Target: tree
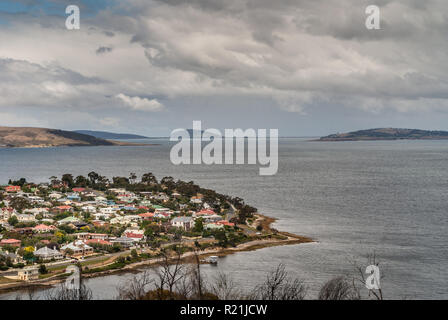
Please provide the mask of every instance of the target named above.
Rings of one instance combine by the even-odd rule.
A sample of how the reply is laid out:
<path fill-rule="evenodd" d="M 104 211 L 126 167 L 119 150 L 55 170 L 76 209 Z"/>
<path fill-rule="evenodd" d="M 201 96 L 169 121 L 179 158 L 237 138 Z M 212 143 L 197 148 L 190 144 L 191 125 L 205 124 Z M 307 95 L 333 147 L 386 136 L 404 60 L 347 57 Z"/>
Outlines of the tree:
<path fill-rule="evenodd" d="M 23 210 L 31 207 L 31 203 L 26 199 L 21 197 L 15 197 L 10 201 L 9 206 L 21 212 Z"/>
<path fill-rule="evenodd" d="M 143 175 L 141 179 L 141 183 L 148 184 L 158 184 L 158 182 L 156 178 L 151 172 L 143 174 Z"/>
<path fill-rule="evenodd" d="M 45 264 L 42 264 L 40 265 L 38 270 L 40 274 L 47 274 L 48 272 L 47 268 L 46 268 Z"/>
<path fill-rule="evenodd" d="M 74 180 L 73 175 L 69 174 L 64 174 L 62 177 L 61 181 L 66 184 L 70 188 L 74 187 Z"/>
<path fill-rule="evenodd" d="M 354 300 L 359 299 L 359 296 L 354 288 L 351 283 L 348 282 L 346 278 L 342 277 L 337 277 L 330 280 L 323 285 L 319 292 L 318 299 L 321 300 Z"/>
<path fill-rule="evenodd" d="M 135 184 L 136 178 L 137 180 L 137 176 L 136 174 L 131 172 L 129 178 L 129 180 L 131 184 Z"/>
<path fill-rule="evenodd" d="M 203 223 L 203 219 L 201 218 L 199 218 L 195 220 L 195 224 L 193 228 L 193 231 L 196 232 L 203 232 L 204 228 Z"/>
<path fill-rule="evenodd" d="M 257 210 L 257 209 L 248 205 L 244 205 L 240 208 L 238 216 L 238 222 L 242 224 L 244 224 L 246 223 L 246 219 L 249 218 L 253 217 L 253 215 Z"/>
<path fill-rule="evenodd" d="M 131 252 L 132 259 L 133 257 L 134 259 L 138 258 L 138 254 L 136 249 L 132 249 Z"/>
<path fill-rule="evenodd" d="M 276 269 L 269 273 L 266 278 L 265 282 L 257 286 L 250 296 L 254 299 L 265 300 L 302 300 L 305 298 L 307 289 L 303 283 L 303 281 L 298 278 L 290 278 L 283 264 L 279 264 Z"/>
<path fill-rule="evenodd" d="M 75 181 L 75 185 L 78 187 L 85 187 L 87 186 L 89 181 L 88 180 L 87 178 L 81 175 L 80 175 L 76 177 Z"/>
<path fill-rule="evenodd" d="M 92 186 L 95 185 L 100 176 L 99 175 L 99 174 L 93 171 L 89 173 L 88 172 L 88 176 L 90 180 L 90 182 Z"/>
<path fill-rule="evenodd" d="M 8 220 L 8 224 L 12 225 L 13 226 L 14 226 L 19 222 L 17 217 L 14 215 L 15 216 L 11 216 Z"/>

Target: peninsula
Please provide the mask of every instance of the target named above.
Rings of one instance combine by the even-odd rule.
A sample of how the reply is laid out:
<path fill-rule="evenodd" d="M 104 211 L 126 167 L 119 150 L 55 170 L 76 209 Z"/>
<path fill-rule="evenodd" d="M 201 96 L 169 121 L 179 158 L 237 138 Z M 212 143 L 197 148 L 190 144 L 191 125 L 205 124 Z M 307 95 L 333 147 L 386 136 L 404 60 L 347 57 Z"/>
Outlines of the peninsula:
<path fill-rule="evenodd" d="M 26 127 L 0 127 L 0 147 L 23 148 L 57 147 L 62 146 L 97 146 L 136 145 L 130 143 L 120 142 L 102 139 L 90 135 L 69 131 L 54 129 Z"/>
<path fill-rule="evenodd" d="M 218 193 L 214 190 L 202 188 L 195 183 L 164 177 L 160 181 L 151 173 L 144 173 L 139 180 L 133 172 L 127 177 L 116 176 L 111 179 L 92 171 L 86 176 L 74 176 L 68 173 L 59 178 L 53 176 L 48 183 L 32 183 L 23 178 L 0 187 L 0 292 L 31 286 L 48 286 L 64 280 L 67 276 L 66 267 L 72 264 L 78 264 L 83 267 L 84 277 L 94 277 L 117 272 L 123 272 L 160 262 L 164 254 L 180 253 L 186 263 L 196 255 L 204 259 L 211 255 L 220 256 L 242 251 L 254 250 L 265 247 L 313 242 L 310 238 L 279 231 L 270 226 L 276 220 L 260 214 L 257 209 L 245 203 L 243 199 Z"/>

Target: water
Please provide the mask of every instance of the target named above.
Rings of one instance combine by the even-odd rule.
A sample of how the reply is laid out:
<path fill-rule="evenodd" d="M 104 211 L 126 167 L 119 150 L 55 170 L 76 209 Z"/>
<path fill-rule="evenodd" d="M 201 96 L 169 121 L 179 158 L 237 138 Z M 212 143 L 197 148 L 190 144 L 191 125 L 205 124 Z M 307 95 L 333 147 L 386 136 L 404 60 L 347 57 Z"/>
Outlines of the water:
<path fill-rule="evenodd" d="M 201 165 L 173 166 L 169 160 L 169 141 L 147 140 L 160 145 L 139 147 L 79 147 L 36 149 L 0 149 L 0 183 L 6 183 L 8 179 L 24 177 L 31 181 L 48 181 L 49 176 L 67 173 L 87 175 L 92 170 L 109 177 L 137 173 L 153 172 L 159 179 L 165 176 L 194 181 L 202 186 L 243 198 L 250 204 L 257 207 L 261 213 L 279 218 L 275 228 L 315 238 L 318 243 L 267 248 L 251 252 L 238 253 L 220 259 L 218 267 L 204 266 L 205 271 L 210 277 L 219 270 L 231 274 L 243 289 L 249 289 L 262 280 L 267 272 L 282 262 L 292 274 L 304 278 L 309 288 L 309 297 L 314 298 L 322 284 L 334 276 L 352 273 L 352 260 L 363 262 L 368 253 L 375 252 L 381 261 L 380 268 L 385 275 L 382 285 L 386 298 L 435 299 L 447 299 L 448 267 L 447 231 L 448 141 L 316 142 L 310 142 L 303 139 L 281 139 L 279 146 L 279 170 L 276 176 L 258 176 L 258 165 Z M 110 299 L 115 297 L 117 284 L 131 275 L 121 275 L 87 280 L 96 298 Z M 7 298 L 15 297 L 15 293 L 1 296 Z"/>

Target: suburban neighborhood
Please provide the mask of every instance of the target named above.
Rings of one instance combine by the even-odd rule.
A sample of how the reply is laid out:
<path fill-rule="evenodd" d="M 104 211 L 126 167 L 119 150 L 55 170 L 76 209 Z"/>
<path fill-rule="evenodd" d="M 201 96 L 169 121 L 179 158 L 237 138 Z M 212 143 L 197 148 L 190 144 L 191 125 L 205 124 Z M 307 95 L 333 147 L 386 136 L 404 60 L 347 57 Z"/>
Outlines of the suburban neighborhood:
<path fill-rule="evenodd" d="M 263 226 L 254 224 L 256 209 L 245 204 L 242 199 L 226 196 L 209 189 L 203 189 L 191 182 L 176 181 L 171 177 L 165 177 L 160 182 L 150 173 L 143 175 L 140 181 L 133 172 L 127 177 L 115 177 L 110 180 L 92 171 L 87 177 L 65 174 L 59 179 L 53 176 L 45 183 L 36 184 L 20 179 L 0 188 L 0 284 L 14 280 L 28 281 L 42 279 L 62 273 L 65 266 L 74 263 L 82 264 L 86 273 L 119 268 L 129 263 L 157 257 L 161 249 L 176 246 L 184 251 L 234 247 L 239 244 L 271 235 L 262 234 Z"/>

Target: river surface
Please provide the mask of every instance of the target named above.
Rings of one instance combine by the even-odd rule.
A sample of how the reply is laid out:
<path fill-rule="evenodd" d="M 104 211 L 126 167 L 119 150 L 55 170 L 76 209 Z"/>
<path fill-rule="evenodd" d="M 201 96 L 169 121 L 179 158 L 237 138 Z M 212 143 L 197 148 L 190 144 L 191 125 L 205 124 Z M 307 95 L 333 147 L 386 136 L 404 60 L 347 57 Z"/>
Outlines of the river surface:
<path fill-rule="evenodd" d="M 386 298 L 407 299 L 448 299 L 448 270 L 448 141 L 309 142 L 304 139 L 286 138 L 279 141 L 279 170 L 275 176 L 258 176 L 258 165 L 172 165 L 169 159 L 170 143 L 165 139 L 144 140 L 159 145 L 151 146 L 104 147 L 76 147 L 33 149 L 0 149 L 0 183 L 23 177 L 35 182 L 47 182 L 50 176 L 70 173 L 77 175 L 94 171 L 107 176 L 128 176 L 131 171 L 140 174 L 151 171 L 159 178 L 165 176 L 194 181 L 202 186 L 245 199 L 247 203 L 258 208 L 260 213 L 278 218 L 274 226 L 278 229 L 312 237 L 319 242 L 307 244 L 266 248 L 257 251 L 237 253 L 220 259 L 217 267 L 206 265 L 202 268 L 210 278 L 219 271 L 230 274 L 242 289 L 248 291 L 281 261 L 292 275 L 303 278 L 309 288 L 308 298 L 315 298 L 320 286 L 331 277 L 353 273 L 352 261 L 364 262 L 367 254 L 375 252 L 380 261 L 380 270 L 385 276 L 381 284 Z M 97 299 L 114 299 L 117 286 L 132 275 L 124 274 L 90 279 L 86 282 Z M 0 295 L 2 299 L 15 298 L 17 293 Z"/>

